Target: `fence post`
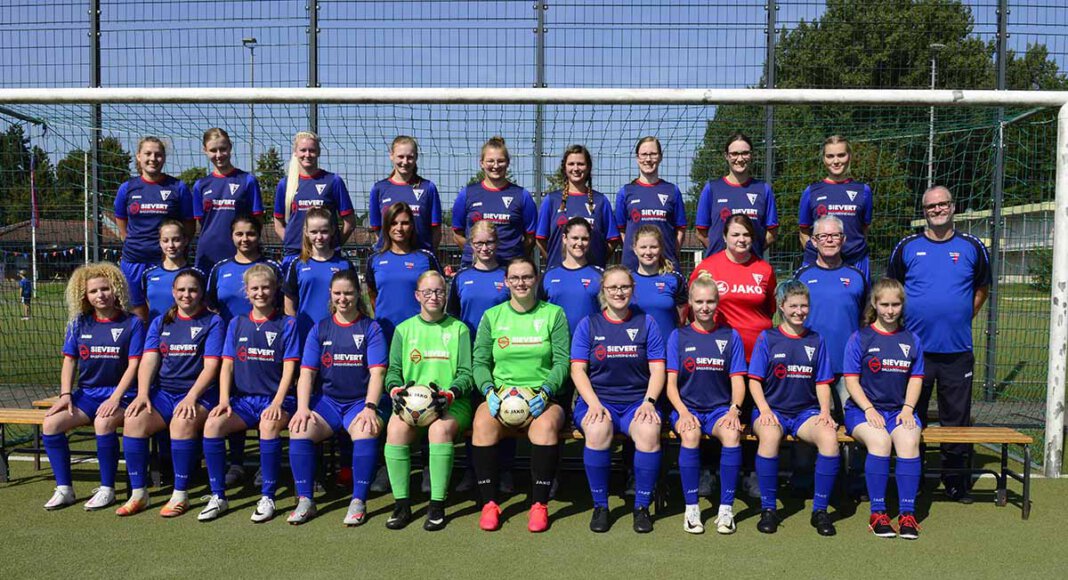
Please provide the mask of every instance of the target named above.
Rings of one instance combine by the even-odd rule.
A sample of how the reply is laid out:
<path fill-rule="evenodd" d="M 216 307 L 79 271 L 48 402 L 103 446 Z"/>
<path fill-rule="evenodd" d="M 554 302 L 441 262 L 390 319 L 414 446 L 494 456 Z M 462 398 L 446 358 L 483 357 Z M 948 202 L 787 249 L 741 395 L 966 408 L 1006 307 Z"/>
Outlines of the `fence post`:
<path fill-rule="evenodd" d="M 1056 150 L 1056 187 L 1053 241 L 1053 266 L 1051 279 L 1049 351 L 1047 378 L 1047 392 L 1043 466 L 1045 477 L 1055 478 L 1061 476 L 1064 432 L 1065 383 L 1068 348 L 1068 103 L 1059 108 Z"/>
<path fill-rule="evenodd" d="M 101 248 L 103 241 L 103 227 L 100 203 L 100 158 L 102 134 L 102 106 L 98 103 L 91 105 L 90 153 L 91 163 L 90 188 L 92 199 L 92 219 L 93 223 L 92 252 L 93 260 L 98 262 L 101 258 Z M 100 22 L 101 15 L 100 0 L 90 0 L 89 16 L 90 72 L 90 87 L 101 87 L 101 71 Z"/>
<path fill-rule="evenodd" d="M 775 76 L 776 18 L 778 9 L 777 0 L 767 0 L 766 9 L 767 13 L 766 30 L 766 49 L 765 72 L 766 88 L 775 88 Z M 774 106 L 768 105 L 765 109 L 765 147 L 764 156 L 765 164 L 764 179 L 769 183 L 773 181 L 775 160 L 774 147 Z"/>
<path fill-rule="evenodd" d="M 319 4 L 318 0 L 308 0 L 307 9 L 309 13 L 308 40 L 308 87 L 319 87 L 318 66 L 318 36 L 320 31 L 318 26 Z M 308 111 L 308 126 L 310 131 L 318 134 L 318 103 L 310 103 Z"/>
<path fill-rule="evenodd" d="M 1003 225 L 1002 216 L 1004 181 L 1004 149 L 1005 111 L 1004 107 L 998 107 L 996 114 L 995 155 L 993 182 L 993 204 L 989 226 L 990 232 L 990 248 L 992 281 L 987 306 L 986 342 L 984 390 L 984 401 L 992 401 L 996 400 L 997 362 L 997 338 L 999 333 L 998 304 L 1002 256 L 1000 250 Z M 997 12 L 998 20 L 998 27 L 996 51 L 997 61 L 997 90 L 1006 90 L 1007 42 L 1007 19 L 1008 15 L 1007 0 L 1000 0 Z"/>
<path fill-rule="evenodd" d="M 536 13 L 536 26 L 534 30 L 536 43 L 535 48 L 535 76 L 533 88 L 543 88 L 547 86 L 545 74 L 545 13 L 548 9 L 547 1 L 537 0 L 533 6 Z M 539 201 L 544 192 L 544 168 L 543 164 L 544 142 L 544 106 L 540 104 L 535 104 L 535 117 L 533 150 L 535 194 Z"/>

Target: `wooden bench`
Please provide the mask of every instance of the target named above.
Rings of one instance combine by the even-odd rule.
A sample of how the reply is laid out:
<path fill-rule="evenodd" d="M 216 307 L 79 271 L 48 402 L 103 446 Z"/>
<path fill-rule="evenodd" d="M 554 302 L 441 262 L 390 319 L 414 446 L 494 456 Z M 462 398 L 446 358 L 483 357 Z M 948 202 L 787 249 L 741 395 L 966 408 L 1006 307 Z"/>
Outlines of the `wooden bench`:
<path fill-rule="evenodd" d="M 58 401 L 59 397 L 57 396 L 53 396 L 47 398 L 36 400 L 31 403 L 31 406 L 36 409 L 46 409 L 50 408 Z"/>
<path fill-rule="evenodd" d="M 34 429 L 35 469 L 41 469 L 41 431 L 47 410 L 42 409 L 0 408 L 0 482 L 7 482 L 9 478 L 8 451 L 7 453 L 6 425 L 31 425 Z"/>

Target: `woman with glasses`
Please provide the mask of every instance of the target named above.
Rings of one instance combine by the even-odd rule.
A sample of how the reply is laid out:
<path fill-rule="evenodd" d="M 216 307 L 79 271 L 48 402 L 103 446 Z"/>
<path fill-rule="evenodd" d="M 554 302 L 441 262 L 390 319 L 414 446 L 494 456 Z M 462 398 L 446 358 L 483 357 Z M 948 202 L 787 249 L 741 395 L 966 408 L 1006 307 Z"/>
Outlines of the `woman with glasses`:
<path fill-rule="evenodd" d="M 653 526 L 648 509 L 659 473 L 661 456 L 660 440 L 661 418 L 656 404 L 665 384 L 665 356 L 664 343 L 654 319 L 644 314 L 632 312 L 630 305 L 635 285 L 633 275 L 624 267 L 617 264 L 604 273 L 599 299 L 604 311 L 586 317 L 578 325 L 571 347 L 571 376 L 579 396 L 575 404 L 574 421 L 585 435 L 584 464 L 594 504 L 590 525 L 591 532 L 601 533 L 609 531 L 608 484 L 611 466 L 611 448 L 615 432 L 624 433 L 634 441 L 635 501 L 633 515 L 633 530 L 638 533 L 652 532 Z"/>
<path fill-rule="evenodd" d="M 639 229 L 645 226 L 652 226 L 660 230 L 663 241 L 663 256 L 671 262 L 675 272 L 680 272 L 679 253 L 687 225 L 686 211 L 682 194 L 676 185 L 659 178 L 659 169 L 663 156 L 661 144 L 655 136 L 645 136 L 638 140 L 635 151 L 640 176 L 618 190 L 615 205 L 615 223 L 623 235 L 622 264 L 633 271 L 637 269 L 639 261 L 634 252 L 634 239 Z"/>
<path fill-rule="evenodd" d="M 704 258 L 726 249 L 722 241 L 728 218 L 737 214 L 746 215 L 753 225 L 752 253 L 759 258 L 763 257 L 765 251 L 775 240 L 778 220 L 775 198 L 769 183 L 751 177 L 751 167 L 753 152 L 751 139 L 743 133 L 736 133 L 728 137 L 724 150 L 724 157 L 728 165 L 728 174 L 721 178 L 708 181 L 700 194 L 695 221 L 698 237 L 705 247 Z"/>
<path fill-rule="evenodd" d="M 869 251 L 866 239 L 872 219 L 872 190 L 867 184 L 854 181 L 850 176 L 852 153 L 849 141 L 842 136 L 832 135 L 825 140 L 822 147 L 822 161 L 827 171 L 827 177 L 808 186 L 801 196 L 798 221 L 801 245 L 804 249 L 803 264 L 816 263 L 819 251 L 816 242 L 812 237 L 814 222 L 823 216 L 834 216 L 843 223 L 844 244 L 840 251 L 846 264 L 856 267 L 863 272 L 866 280 L 869 276 Z"/>
<path fill-rule="evenodd" d="M 531 444 L 532 503 L 529 515 L 528 530 L 537 533 L 548 529 L 548 503 L 551 485 L 557 471 L 559 456 L 559 433 L 566 421 L 566 413 L 555 397 L 568 373 L 569 335 L 566 318 L 561 308 L 538 299 L 536 266 L 528 257 L 518 257 L 509 263 L 506 270 L 506 283 L 510 292 L 510 300 L 486 311 L 479 325 L 473 352 L 473 373 L 476 386 L 486 399 L 476 410 L 473 428 L 473 461 L 483 504 L 479 523 L 481 530 L 492 531 L 499 528 L 500 508 L 497 502 L 498 442 L 510 431 L 497 418 L 501 403 L 499 389 L 513 387 L 529 389 L 535 394 L 529 402 L 533 421 L 517 435 L 526 435 Z"/>

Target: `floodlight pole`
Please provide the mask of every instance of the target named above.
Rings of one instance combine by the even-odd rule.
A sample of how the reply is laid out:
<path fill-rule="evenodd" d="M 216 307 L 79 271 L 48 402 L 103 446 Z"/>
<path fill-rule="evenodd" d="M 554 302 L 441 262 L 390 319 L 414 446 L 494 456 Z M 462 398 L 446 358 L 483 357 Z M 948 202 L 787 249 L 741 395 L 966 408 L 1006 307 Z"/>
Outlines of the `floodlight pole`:
<path fill-rule="evenodd" d="M 92 199 L 93 231 L 94 229 L 92 259 L 98 262 L 101 258 L 101 247 L 103 242 L 102 219 L 100 204 L 100 161 L 102 133 L 102 104 L 94 103 L 91 107 L 90 151 L 91 163 L 90 187 Z M 101 17 L 100 0 L 90 0 L 89 16 L 90 24 L 89 40 L 90 48 L 90 87 L 101 87 L 101 70 L 100 21 Z"/>
<path fill-rule="evenodd" d="M 766 88 L 774 89 L 776 81 L 776 61 L 775 57 L 776 43 L 776 18 L 778 9 L 777 0 L 767 0 L 766 9 L 767 13 L 766 30 L 766 39 L 765 74 Z M 775 155 L 774 144 L 774 106 L 769 105 L 765 107 L 765 132 L 764 139 L 765 143 L 764 160 L 765 167 L 764 180 L 770 184 L 774 178 Z"/>
<path fill-rule="evenodd" d="M 933 173 L 933 161 L 934 149 L 935 127 L 935 107 L 932 105 L 929 109 L 929 139 L 927 157 L 928 161 L 927 166 L 927 188 L 929 189 L 934 186 Z M 930 68 L 931 72 L 930 89 L 935 91 L 937 80 L 937 60 L 938 52 L 945 48 L 945 45 L 940 43 L 933 43 L 928 46 L 931 52 L 931 64 Z"/>
<path fill-rule="evenodd" d="M 249 103 L 249 149 L 250 159 L 249 172 L 254 174 L 256 165 L 255 150 L 255 103 Z M 255 89 L 255 59 L 254 52 L 257 45 L 257 39 L 254 37 L 247 37 L 242 39 L 243 46 L 249 49 L 250 53 L 250 87 Z"/>
<path fill-rule="evenodd" d="M 995 156 L 993 180 L 993 200 L 989 225 L 989 253 L 991 257 L 991 274 L 992 280 L 987 305 L 986 341 L 984 383 L 984 401 L 995 401 L 997 396 L 997 348 L 999 329 L 999 304 L 1001 264 L 1002 260 L 1001 251 L 1003 223 L 1002 214 L 1004 191 L 1004 157 L 1005 111 L 1004 107 L 998 107 L 996 113 L 996 128 L 994 136 Z M 1000 92 L 1007 89 L 1007 19 L 1008 13 L 1007 0 L 999 0 L 998 16 L 998 33 L 996 47 L 996 87 Z"/>

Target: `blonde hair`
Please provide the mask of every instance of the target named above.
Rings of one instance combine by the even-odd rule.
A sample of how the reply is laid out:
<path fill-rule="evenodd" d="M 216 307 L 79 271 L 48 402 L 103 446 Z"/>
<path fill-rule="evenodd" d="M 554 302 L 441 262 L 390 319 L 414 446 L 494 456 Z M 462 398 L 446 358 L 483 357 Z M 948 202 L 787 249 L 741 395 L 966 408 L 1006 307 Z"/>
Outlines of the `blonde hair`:
<path fill-rule="evenodd" d="M 313 253 L 312 244 L 308 236 L 308 225 L 311 219 L 323 219 L 327 220 L 331 233 L 331 249 L 335 240 L 336 228 L 332 213 L 324 208 L 320 207 L 316 207 L 308 210 L 305 214 L 302 229 L 300 261 L 305 262 L 309 260 Z"/>
<path fill-rule="evenodd" d="M 156 136 L 150 136 L 144 136 L 138 141 L 135 154 L 135 167 L 138 175 L 141 175 L 143 171 L 139 161 L 136 159 L 136 155 L 140 153 L 144 145 L 148 143 L 153 143 L 158 145 L 163 153 L 164 161 L 166 160 L 167 148 L 163 140 Z"/>
<path fill-rule="evenodd" d="M 202 146 L 206 146 L 208 142 L 214 139 L 223 139 L 232 146 L 232 141 L 228 133 L 221 128 L 215 127 L 207 130 L 203 133 L 202 142 Z"/>
<path fill-rule="evenodd" d="M 498 237 L 497 228 L 495 223 L 485 220 L 480 220 L 472 225 L 469 231 L 470 238 L 473 238 L 476 233 L 484 232 L 490 235 L 496 240 Z"/>
<path fill-rule="evenodd" d="M 288 225 L 291 218 L 291 208 L 289 203 L 295 196 L 299 185 L 300 167 L 300 163 L 295 153 L 297 147 L 299 142 L 304 139 L 310 139 L 314 141 L 316 145 L 316 149 L 321 152 L 321 141 L 319 137 L 316 133 L 309 131 L 298 131 L 294 136 L 292 144 L 293 151 L 287 166 L 285 199 L 287 203 L 285 209 L 285 220 Z"/>
<path fill-rule="evenodd" d="M 598 293 L 598 301 L 602 311 L 608 307 L 606 290 L 605 289 L 605 281 L 610 274 L 621 273 L 626 275 L 632 287 L 635 283 L 633 275 L 629 269 L 619 264 L 608 267 L 602 274 L 600 287 Z M 633 288 L 632 295 L 633 297 Z"/>
<path fill-rule="evenodd" d="M 865 307 L 864 314 L 865 325 L 874 323 L 877 317 L 875 306 L 880 294 L 887 291 L 896 292 L 900 298 L 902 303 L 902 310 L 898 322 L 899 326 L 904 326 L 904 318 L 906 298 L 905 290 L 902 284 L 896 279 L 883 277 L 873 284 L 869 293 L 869 301 Z"/>
<path fill-rule="evenodd" d="M 395 137 L 390 146 L 390 153 L 392 154 L 398 145 L 406 144 L 412 146 L 416 160 L 419 154 L 419 149 L 418 144 L 415 138 L 407 135 L 400 135 Z M 418 174 L 418 166 L 416 162 L 413 167 L 412 179 L 408 184 L 414 188 L 419 186 L 422 179 Z M 395 168 L 389 175 L 390 179 L 396 172 Z"/>
<path fill-rule="evenodd" d="M 65 290 L 65 298 L 68 310 L 68 319 L 72 323 L 82 316 L 90 314 L 94 311 L 94 307 L 90 304 L 86 295 L 88 281 L 97 278 L 104 278 L 109 282 L 116 301 L 116 307 L 125 312 L 129 306 L 129 296 L 127 282 L 121 270 L 113 263 L 104 261 L 84 265 L 79 267 L 72 273 Z"/>
<path fill-rule="evenodd" d="M 710 272 L 702 270 L 694 280 L 689 285 L 689 297 L 692 298 L 694 289 L 711 289 L 718 302 L 719 298 L 719 290 L 715 280 Z"/>
<path fill-rule="evenodd" d="M 435 270 L 428 270 L 421 273 L 417 279 L 416 289 L 418 289 L 422 284 L 424 280 L 435 277 L 441 281 L 443 285 L 447 285 L 446 281 L 444 277 L 439 271 Z"/>
<path fill-rule="evenodd" d="M 510 163 L 510 155 L 503 137 L 497 136 L 493 136 L 485 142 L 481 149 L 480 156 L 480 161 L 484 160 L 487 149 L 499 149 Z"/>
<path fill-rule="evenodd" d="M 831 135 L 825 139 L 821 147 L 821 154 L 824 152 L 827 145 L 838 144 L 845 144 L 847 154 L 852 155 L 852 150 L 850 142 L 844 137 L 840 135 Z"/>
<path fill-rule="evenodd" d="M 660 252 L 658 258 L 658 272 L 660 275 L 674 272 L 674 264 L 664 256 L 665 242 L 661 230 L 656 226 L 649 224 L 643 224 L 633 236 L 632 249 L 636 249 L 638 242 L 642 236 L 652 236 L 656 238 L 660 248 Z"/>
<path fill-rule="evenodd" d="M 242 277 L 242 281 L 247 288 L 251 279 L 258 276 L 261 276 L 265 278 L 277 289 L 278 285 L 278 277 L 275 269 L 266 264 L 260 263 L 252 266 L 245 271 Z"/>

